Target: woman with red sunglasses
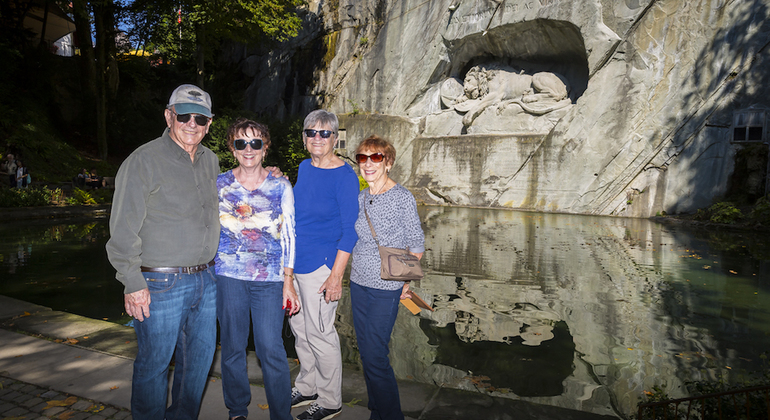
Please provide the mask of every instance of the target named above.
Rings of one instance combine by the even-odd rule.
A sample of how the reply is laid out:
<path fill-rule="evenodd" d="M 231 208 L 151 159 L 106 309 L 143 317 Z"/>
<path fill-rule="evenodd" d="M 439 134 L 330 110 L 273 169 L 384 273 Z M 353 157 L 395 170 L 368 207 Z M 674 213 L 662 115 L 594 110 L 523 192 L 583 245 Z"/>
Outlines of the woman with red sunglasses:
<path fill-rule="evenodd" d="M 424 237 L 413 194 L 389 177 L 389 172 L 395 162 L 396 152 L 392 144 L 383 138 L 373 135 L 361 142 L 356 149 L 356 158 L 361 175 L 370 186 L 359 193 L 358 201 L 360 210 L 355 224 L 358 240 L 353 250 L 350 283 L 350 287 L 353 321 L 369 399 L 370 419 L 383 420 L 403 420 L 396 380 L 388 358 L 390 337 L 396 319 L 400 299 L 408 297 L 409 282 L 384 280 L 380 276 L 381 259 L 372 230 L 376 233 L 379 244 L 383 246 L 406 249 L 419 258 L 424 254 Z M 367 214 L 372 224 L 371 229 L 367 218 Z"/>

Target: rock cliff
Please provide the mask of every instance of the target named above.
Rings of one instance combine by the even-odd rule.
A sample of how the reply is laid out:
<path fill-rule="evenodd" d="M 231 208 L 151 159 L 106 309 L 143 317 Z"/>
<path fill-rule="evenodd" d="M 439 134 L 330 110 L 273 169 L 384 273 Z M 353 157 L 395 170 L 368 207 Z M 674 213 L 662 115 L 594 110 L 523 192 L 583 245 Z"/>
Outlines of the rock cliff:
<path fill-rule="evenodd" d="M 393 176 L 426 202 L 577 213 L 646 217 L 661 213 L 690 212 L 725 194 L 735 169 L 736 155 L 749 140 L 767 141 L 770 90 L 767 46 L 770 41 L 770 1 L 690 0 L 584 0 L 340 0 L 308 3 L 304 34 L 275 50 L 238 57 L 254 81 L 247 94 L 249 106 L 258 111 L 272 110 L 282 115 L 301 114 L 319 106 L 340 114 L 349 152 L 365 137 L 373 132 L 392 139 L 399 153 Z M 764 182 L 754 188 L 762 195 Z"/>

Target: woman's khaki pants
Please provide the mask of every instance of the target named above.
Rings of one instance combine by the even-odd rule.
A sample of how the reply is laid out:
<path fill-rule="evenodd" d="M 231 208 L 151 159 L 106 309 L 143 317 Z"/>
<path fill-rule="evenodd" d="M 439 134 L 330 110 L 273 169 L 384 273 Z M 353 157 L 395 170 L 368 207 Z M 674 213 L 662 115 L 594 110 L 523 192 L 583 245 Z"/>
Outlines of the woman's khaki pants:
<path fill-rule="evenodd" d="M 290 323 L 295 339 L 295 346 L 300 364 L 300 371 L 295 381 L 295 386 L 306 397 L 317 393 L 319 397 L 316 402 L 323 408 L 332 409 L 340 408 L 342 404 L 341 395 L 342 371 L 340 340 L 334 325 L 338 302 L 334 301 L 327 304 L 322 294 L 317 292 L 332 271 L 324 264 L 312 273 L 304 274 L 295 274 L 295 288 L 300 298 L 301 308 L 300 312 L 290 318 Z"/>

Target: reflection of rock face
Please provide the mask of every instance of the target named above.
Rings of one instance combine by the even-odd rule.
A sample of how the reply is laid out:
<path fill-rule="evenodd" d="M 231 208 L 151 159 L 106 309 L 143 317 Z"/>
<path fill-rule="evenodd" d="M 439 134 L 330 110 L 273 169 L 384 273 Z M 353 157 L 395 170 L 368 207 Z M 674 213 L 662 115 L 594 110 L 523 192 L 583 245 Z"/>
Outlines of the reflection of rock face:
<path fill-rule="evenodd" d="M 684 233 L 677 235 L 649 221 L 453 208 L 420 208 L 426 235 L 425 278 L 412 287 L 437 310 L 414 316 L 402 309 L 393 332 L 390 357 L 396 376 L 454 387 L 602 414 L 633 413 L 643 391 L 665 382 L 672 397 L 680 396 L 682 381 L 710 377 L 720 372 L 722 366 L 755 370 L 760 364 L 758 357 L 768 346 L 762 316 L 751 310 L 735 321 L 732 307 L 712 308 L 714 292 L 701 297 L 689 290 L 692 270 L 678 271 L 683 264 L 681 252 L 651 252 L 662 246 L 691 253 L 697 242 Z M 716 292 L 733 295 L 737 283 L 725 284 Z M 340 305 L 341 320 L 349 319 L 345 303 Z M 750 306 L 760 312 L 768 305 L 750 301 Z"/>

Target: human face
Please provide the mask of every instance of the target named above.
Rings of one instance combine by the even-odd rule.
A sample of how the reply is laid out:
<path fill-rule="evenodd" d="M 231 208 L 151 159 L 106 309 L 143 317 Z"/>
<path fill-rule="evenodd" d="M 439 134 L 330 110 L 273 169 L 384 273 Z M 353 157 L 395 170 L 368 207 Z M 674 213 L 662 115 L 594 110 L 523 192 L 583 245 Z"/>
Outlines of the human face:
<path fill-rule="evenodd" d="M 249 143 L 251 140 L 256 139 L 262 140 L 262 136 L 258 133 L 251 129 L 238 132 L 235 138 L 236 140 L 241 139 L 246 140 L 247 144 L 244 150 L 233 149 L 233 153 L 240 166 L 247 168 L 261 167 L 263 159 L 265 155 L 266 149 L 264 145 L 259 149 L 253 149 Z"/>
<path fill-rule="evenodd" d="M 195 117 L 199 114 L 192 114 L 192 117 L 186 123 L 178 122 L 177 115 L 173 109 L 165 109 L 165 117 L 169 131 L 170 136 L 179 146 L 192 155 L 196 151 L 198 146 L 207 133 L 212 120 L 210 118 L 204 126 L 197 125 Z"/>
<path fill-rule="evenodd" d="M 371 158 L 367 158 L 365 162 L 359 164 L 359 167 L 361 175 L 367 182 L 370 186 L 375 186 L 375 188 L 381 188 L 388 179 L 388 173 L 392 166 L 392 164 L 386 163 L 386 160 L 384 159 L 378 163 L 373 162 Z M 367 149 L 360 152 L 360 154 L 367 155 L 378 153 L 378 151 L 370 150 Z"/>
<path fill-rule="evenodd" d="M 305 127 L 308 129 L 316 130 L 316 133 L 314 137 L 307 137 L 303 129 L 303 137 L 305 146 L 312 156 L 316 158 L 325 157 L 332 154 L 337 137 L 336 133 L 327 138 L 322 138 L 320 131 L 325 130 L 331 130 L 331 127 L 323 125 L 316 125 L 312 127 Z"/>

